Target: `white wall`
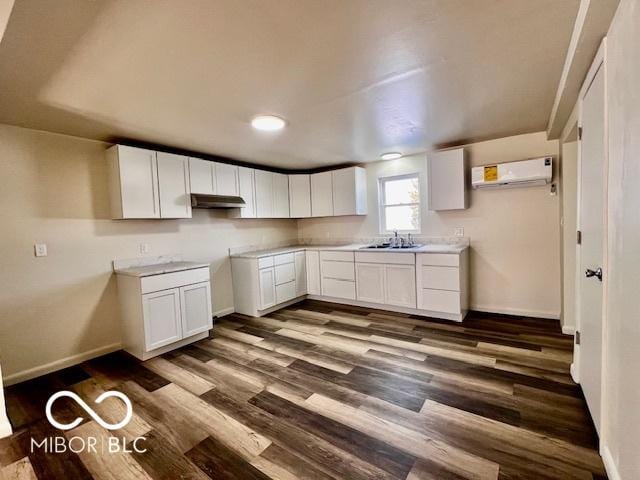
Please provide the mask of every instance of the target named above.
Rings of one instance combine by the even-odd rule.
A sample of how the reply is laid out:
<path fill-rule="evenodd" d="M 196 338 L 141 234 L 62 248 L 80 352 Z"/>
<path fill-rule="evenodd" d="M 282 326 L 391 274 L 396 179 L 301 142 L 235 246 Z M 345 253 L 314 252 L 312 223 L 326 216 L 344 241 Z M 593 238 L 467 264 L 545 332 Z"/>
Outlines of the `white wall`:
<path fill-rule="evenodd" d="M 339 217 L 298 220 L 298 230 L 300 239 L 337 240 L 371 237 L 379 234 L 377 177 L 416 172 L 421 173 L 422 236 L 453 236 L 455 227 L 461 226 L 471 241 L 471 308 L 484 310 L 558 318 L 561 310 L 559 200 L 557 196 L 550 196 L 548 187 L 539 187 L 486 191 L 472 191 L 470 209 L 447 212 L 431 212 L 426 210 L 426 155 L 422 154 L 389 161 L 366 164 L 368 187 L 368 204 L 369 214 L 365 217 Z M 472 166 L 551 155 L 558 156 L 558 141 L 547 141 L 545 132 L 540 132 L 467 145 Z"/>
<path fill-rule="evenodd" d="M 640 364 L 640 303 L 638 296 L 640 289 L 640 58 L 638 50 L 640 43 L 640 3 L 636 0 L 622 0 L 608 35 L 607 54 L 608 152 L 609 157 L 608 248 L 608 284 L 606 313 L 604 354 L 603 455 L 612 479 L 632 480 L 640 478 L 640 376 L 637 371 Z"/>
<path fill-rule="evenodd" d="M 106 163 L 103 154 L 107 144 L 72 137 L 0 125 L 0 216 L 2 220 L 0 239 L 0 351 L 3 374 L 8 376 L 86 352 L 120 343 L 120 338 L 116 283 L 111 271 L 111 260 L 138 256 L 139 244 L 146 241 L 151 247 L 151 255 L 182 253 L 186 258 L 211 263 L 214 311 L 233 307 L 233 301 L 228 248 L 232 246 L 267 244 L 296 239 L 296 220 L 228 220 L 224 211 L 196 210 L 191 220 L 110 221 Z M 46 243 L 50 252 L 47 258 L 35 258 L 32 250 L 34 242 Z"/>

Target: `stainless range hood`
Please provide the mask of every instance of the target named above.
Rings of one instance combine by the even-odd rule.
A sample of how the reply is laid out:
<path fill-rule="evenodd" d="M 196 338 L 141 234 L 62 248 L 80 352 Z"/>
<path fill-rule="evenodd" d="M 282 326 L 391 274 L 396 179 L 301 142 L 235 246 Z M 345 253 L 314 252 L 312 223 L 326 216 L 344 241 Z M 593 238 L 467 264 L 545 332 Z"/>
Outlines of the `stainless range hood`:
<path fill-rule="evenodd" d="M 192 208 L 241 208 L 246 206 L 245 202 L 241 197 L 237 196 L 209 195 L 211 194 L 195 194 L 191 193 L 191 202 Z"/>

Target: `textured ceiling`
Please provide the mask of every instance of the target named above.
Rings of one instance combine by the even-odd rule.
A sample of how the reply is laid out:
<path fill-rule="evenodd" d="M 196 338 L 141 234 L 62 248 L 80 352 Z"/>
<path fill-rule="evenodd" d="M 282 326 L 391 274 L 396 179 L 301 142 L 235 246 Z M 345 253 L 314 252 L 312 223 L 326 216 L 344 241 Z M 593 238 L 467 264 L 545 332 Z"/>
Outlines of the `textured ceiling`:
<path fill-rule="evenodd" d="M 310 168 L 333 164 L 376 160 L 384 151 L 419 152 L 440 146 L 544 130 L 551 110 L 578 7 L 578 0 L 202 0 L 158 1 L 16 0 L 0 49 L 0 122 L 103 140 L 127 138 L 285 168 Z M 289 126 L 277 135 L 253 131 L 248 122 L 255 113 L 274 113 L 286 118 Z"/>

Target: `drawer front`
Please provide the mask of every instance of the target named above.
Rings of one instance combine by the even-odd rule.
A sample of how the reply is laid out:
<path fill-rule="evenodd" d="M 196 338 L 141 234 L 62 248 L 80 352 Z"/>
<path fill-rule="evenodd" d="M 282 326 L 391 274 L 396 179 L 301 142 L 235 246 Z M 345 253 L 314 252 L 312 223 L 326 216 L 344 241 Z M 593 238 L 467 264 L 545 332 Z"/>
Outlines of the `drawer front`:
<path fill-rule="evenodd" d="M 293 253 L 288 253 L 284 254 L 276 255 L 273 257 L 274 261 L 274 265 L 281 265 L 291 263 L 295 262 L 294 261 L 294 253 L 292 252 Z"/>
<path fill-rule="evenodd" d="M 295 263 L 289 263 L 282 265 L 277 265 L 275 268 L 275 284 L 278 285 L 290 282 L 295 280 Z"/>
<path fill-rule="evenodd" d="M 259 269 L 271 267 L 274 265 L 274 259 L 273 255 L 268 257 L 263 257 L 258 259 L 258 267 Z"/>
<path fill-rule="evenodd" d="M 461 314 L 460 297 L 460 293 L 451 291 L 439 290 L 421 289 L 418 308 L 423 310 L 427 310 L 437 312 L 441 312 L 455 314 Z"/>
<path fill-rule="evenodd" d="M 460 291 L 460 270 L 456 267 L 430 266 L 422 266 L 422 287 L 428 289 L 435 289 L 456 291 Z"/>
<path fill-rule="evenodd" d="M 418 254 L 418 265 L 444 266 L 448 266 L 459 267 L 459 254 L 437 254 Z"/>
<path fill-rule="evenodd" d="M 349 299 L 356 300 L 356 293 L 355 282 L 351 281 L 338 280 L 334 279 L 322 278 L 322 294 L 326 296 Z"/>
<path fill-rule="evenodd" d="M 411 265 L 415 264 L 415 254 L 411 253 L 385 252 L 355 252 L 355 262 L 370 263 L 393 264 L 398 264 Z"/>
<path fill-rule="evenodd" d="M 346 262 L 354 262 L 354 252 L 332 251 L 320 251 L 320 259 L 323 260 L 337 261 Z"/>
<path fill-rule="evenodd" d="M 144 294 L 164 290 L 206 281 L 210 281 L 209 268 L 204 267 L 196 269 L 151 276 L 141 278 L 141 293 Z"/>
<path fill-rule="evenodd" d="M 276 302 L 277 304 L 285 302 L 292 299 L 296 297 L 296 291 L 295 280 L 290 282 L 286 283 L 276 286 Z"/>
<path fill-rule="evenodd" d="M 321 266 L 322 277 L 325 278 L 337 279 L 342 280 L 355 281 L 354 263 L 335 261 L 322 261 Z"/>

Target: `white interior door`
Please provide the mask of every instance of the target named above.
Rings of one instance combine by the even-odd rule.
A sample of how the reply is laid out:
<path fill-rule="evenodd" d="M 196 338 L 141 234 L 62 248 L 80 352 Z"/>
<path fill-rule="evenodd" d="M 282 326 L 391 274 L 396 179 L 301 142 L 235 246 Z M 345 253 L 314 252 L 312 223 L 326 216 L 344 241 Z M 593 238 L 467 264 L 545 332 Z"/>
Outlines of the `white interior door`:
<path fill-rule="evenodd" d="M 604 104 L 604 70 L 601 66 L 582 100 L 581 120 L 582 136 L 580 147 L 581 157 L 579 179 L 579 228 L 581 235 L 578 287 L 579 287 L 578 306 L 580 341 L 579 352 L 580 380 L 596 429 L 600 429 L 602 346 L 602 281 L 596 273 L 603 266 L 604 186 L 605 177 L 604 166 L 604 123 L 605 119 Z"/>

